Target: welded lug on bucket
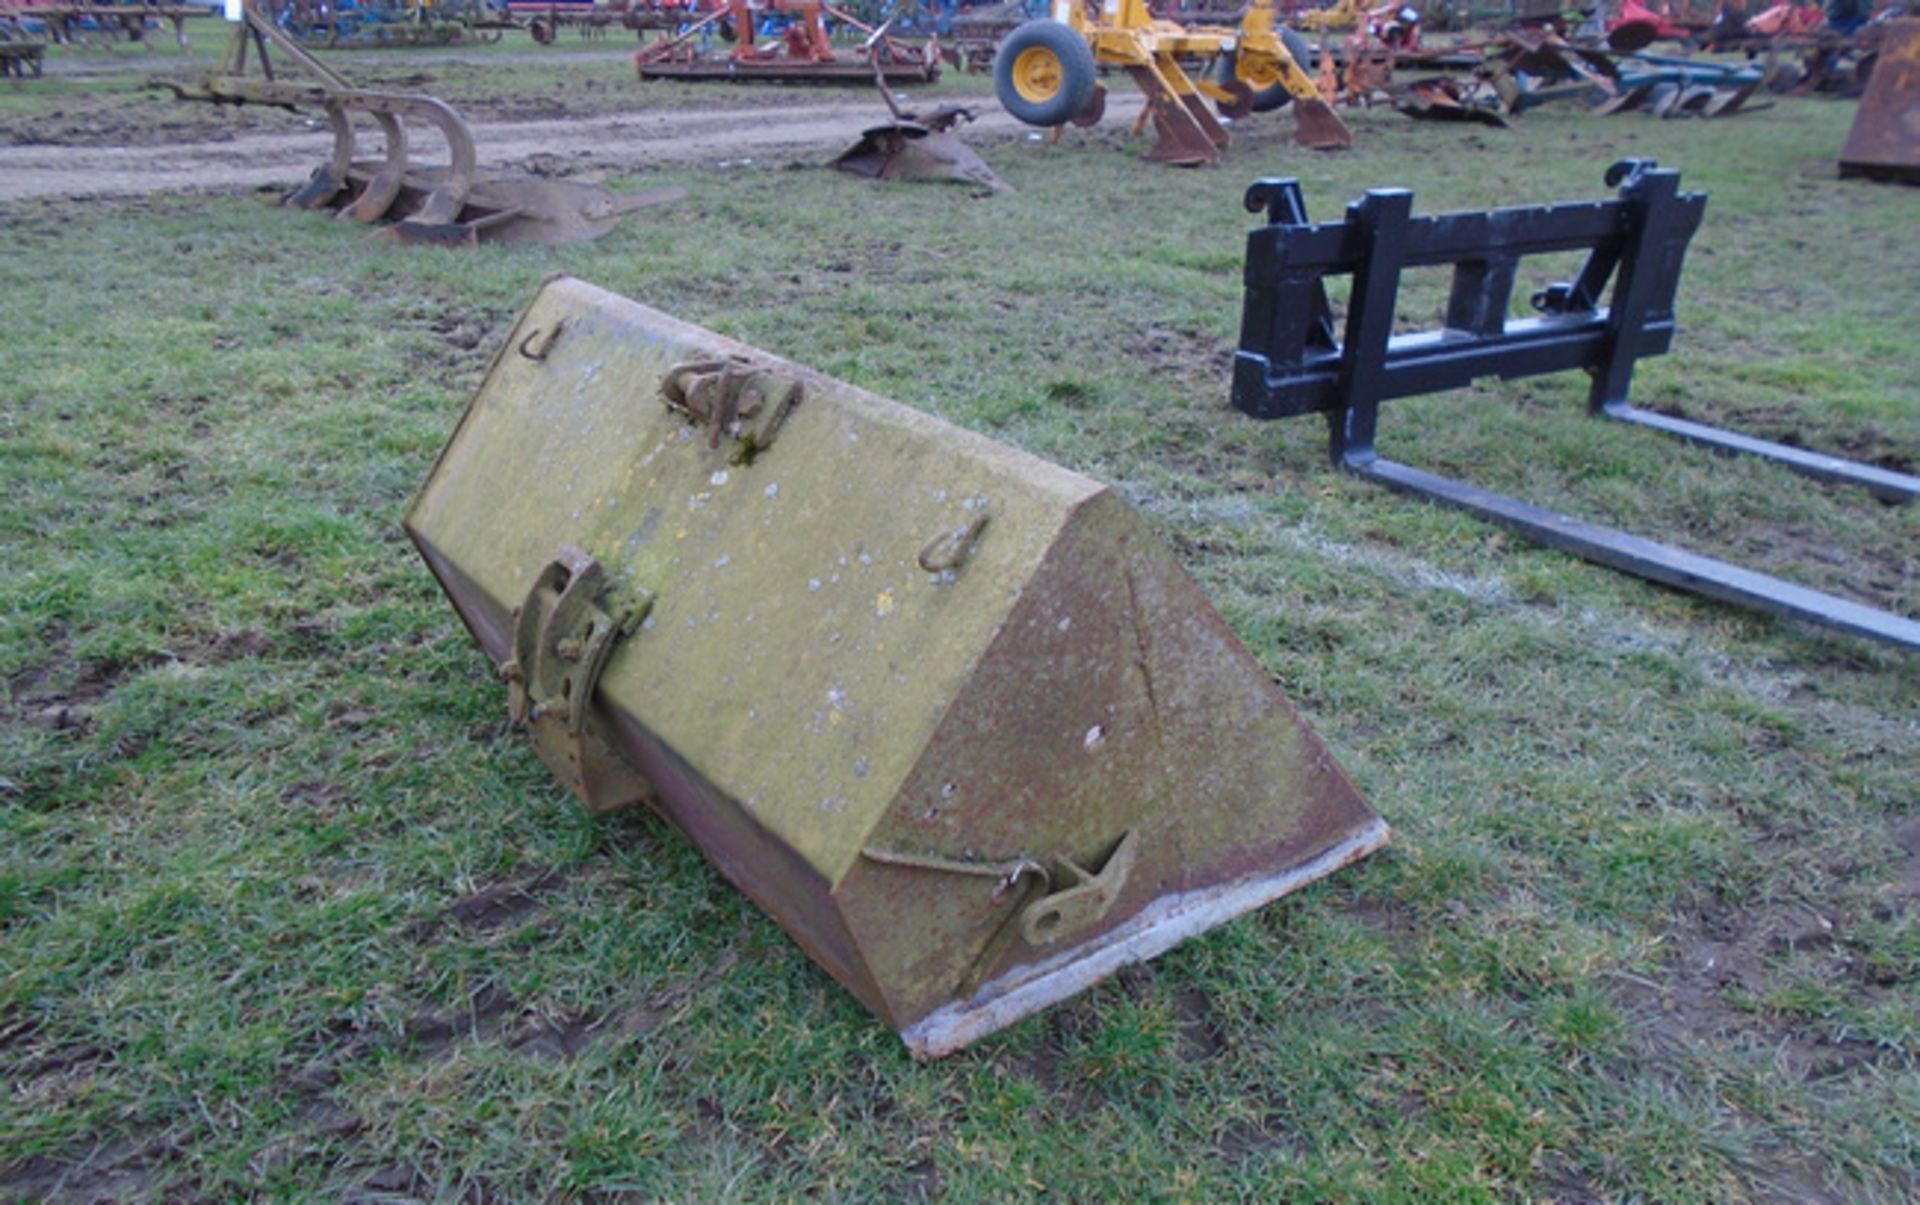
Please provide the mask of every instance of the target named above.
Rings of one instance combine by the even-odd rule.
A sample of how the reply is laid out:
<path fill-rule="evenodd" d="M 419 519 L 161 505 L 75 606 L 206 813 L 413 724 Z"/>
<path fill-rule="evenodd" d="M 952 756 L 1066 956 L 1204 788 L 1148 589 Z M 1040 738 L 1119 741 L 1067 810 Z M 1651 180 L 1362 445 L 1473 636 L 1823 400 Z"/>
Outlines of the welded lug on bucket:
<path fill-rule="evenodd" d="M 719 449 L 724 439 L 733 441 L 729 454 L 730 463 L 745 463 L 772 446 L 780 428 L 805 392 L 801 382 L 790 375 L 736 357 L 677 363 L 663 376 L 659 390 L 666 404 L 708 430 L 708 448 Z"/>
<path fill-rule="evenodd" d="M 1387 840 L 1385 827 L 1163 544 L 1118 494 L 1079 475 L 574 280 L 549 281 L 516 326 L 407 515 L 409 534 L 489 658 L 518 675 L 513 710 L 536 726 L 542 756 L 578 791 L 574 723 L 604 743 L 652 792 L 648 800 L 921 1057 L 945 1054 L 1363 856 Z M 652 606 L 633 627 L 643 589 Z"/>
<path fill-rule="evenodd" d="M 524 601 L 514 610 L 512 655 L 500 671 L 509 688 L 509 714 L 514 724 L 528 728 L 540 759 L 593 811 L 608 811 L 640 802 L 651 793 L 648 783 L 608 746 L 597 724 L 590 722 L 593 695 L 615 642 L 632 632 L 651 607 L 652 599 L 644 590 L 626 593 L 612 589 L 599 563 L 580 549 L 564 545 L 536 577 Z"/>
<path fill-rule="evenodd" d="M 1839 160 L 1839 171 L 1842 176 L 1862 176 L 1895 181 L 1920 182 L 1920 19 L 1902 19 L 1886 24 L 1880 51 Z"/>

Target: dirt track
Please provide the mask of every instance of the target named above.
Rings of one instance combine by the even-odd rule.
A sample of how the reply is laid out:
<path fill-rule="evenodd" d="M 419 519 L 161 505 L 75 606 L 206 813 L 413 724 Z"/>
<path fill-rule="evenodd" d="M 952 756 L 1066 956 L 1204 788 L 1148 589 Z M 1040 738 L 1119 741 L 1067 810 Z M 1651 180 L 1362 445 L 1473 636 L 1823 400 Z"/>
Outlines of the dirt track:
<path fill-rule="evenodd" d="M 715 110 L 658 110 L 556 120 L 474 122 L 473 127 L 482 166 L 540 164 L 544 171 L 636 172 L 652 165 L 712 162 L 751 157 L 766 159 L 819 158 L 850 144 L 883 116 L 870 92 L 857 98 L 798 94 L 792 107 Z M 53 197 L 79 198 L 201 189 L 244 190 L 275 184 L 295 185 L 325 158 L 332 141 L 323 128 L 297 133 L 244 132 L 225 140 L 108 147 L 43 145 L 0 146 L 0 202 Z M 1027 129 L 988 101 L 980 120 L 964 129 L 969 138 L 985 143 L 1019 136 Z M 1116 125 L 1131 121 L 1139 110 L 1139 94 L 1125 93 L 1110 98 L 1107 122 Z M 435 163 L 437 150 L 424 136 L 416 144 L 417 162 Z M 371 129 L 363 136 L 362 155 L 379 154 L 380 138 Z"/>

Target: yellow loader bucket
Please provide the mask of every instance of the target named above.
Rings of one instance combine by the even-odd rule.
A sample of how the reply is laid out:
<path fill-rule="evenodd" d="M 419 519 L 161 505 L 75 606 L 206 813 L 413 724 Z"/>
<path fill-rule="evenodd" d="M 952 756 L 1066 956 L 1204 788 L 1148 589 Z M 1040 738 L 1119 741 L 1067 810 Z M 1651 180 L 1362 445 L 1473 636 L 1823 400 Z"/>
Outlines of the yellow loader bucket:
<path fill-rule="evenodd" d="M 1388 830 L 1141 517 L 1107 487 L 1031 456 L 582 283 L 561 277 L 546 284 L 520 319 L 410 509 L 406 528 L 470 630 L 506 680 L 509 707 L 557 775 L 595 809 L 645 802 L 663 814 L 922 1058 L 943 1055 L 1361 857 L 1386 842 Z"/>

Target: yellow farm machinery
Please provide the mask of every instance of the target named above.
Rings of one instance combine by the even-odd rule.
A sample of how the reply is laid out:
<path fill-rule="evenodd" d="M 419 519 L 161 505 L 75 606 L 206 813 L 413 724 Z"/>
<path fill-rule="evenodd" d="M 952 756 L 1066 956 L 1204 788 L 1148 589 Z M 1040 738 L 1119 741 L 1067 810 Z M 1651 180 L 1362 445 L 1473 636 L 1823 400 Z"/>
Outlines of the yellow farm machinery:
<path fill-rule="evenodd" d="M 1185 26 L 1153 17 L 1146 0 L 1102 0 L 1098 8 L 1075 0 L 1056 0 L 1051 18 L 1024 22 L 1003 41 L 994 61 L 996 91 L 1003 106 L 1019 120 L 1039 127 L 1092 126 L 1103 116 L 1105 90 L 1098 77 L 1102 65 L 1124 68 L 1148 98 L 1135 132 L 1151 121 L 1158 137 L 1147 158 L 1183 166 L 1217 162 L 1230 137 L 1221 118 L 1234 119 L 1292 104 L 1297 121 L 1296 142 L 1318 150 L 1351 146 L 1351 132 L 1321 95 L 1302 65 L 1309 53 L 1304 37 L 1280 27 L 1268 2 L 1250 8 L 1237 28 L 1201 25 Z"/>

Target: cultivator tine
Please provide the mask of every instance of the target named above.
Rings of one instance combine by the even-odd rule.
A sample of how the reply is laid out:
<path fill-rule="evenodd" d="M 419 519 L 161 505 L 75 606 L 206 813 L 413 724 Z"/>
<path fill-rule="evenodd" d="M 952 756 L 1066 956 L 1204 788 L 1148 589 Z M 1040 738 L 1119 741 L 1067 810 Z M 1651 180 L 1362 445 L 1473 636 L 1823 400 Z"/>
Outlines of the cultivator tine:
<path fill-rule="evenodd" d="M 1203 97 L 1195 91 L 1180 95 L 1180 99 L 1204 134 L 1216 148 L 1223 148 L 1229 143 L 1229 135 Z"/>
<path fill-rule="evenodd" d="M 446 177 L 407 220 L 427 224 L 447 224 L 457 221 L 473 186 L 476 166 L 476 154 L 471 130 L 459 114 L 443 103 L 430 97 L 408 97 L 404 113 L 428 120 L 439 129 L 447 144 L 450 161 Z"/>
<path fill-rule="evenodd" d="M 1146 155 L 1149 160 L 1184 166 L 1218 163 L 1220 156 L 1219 148 L 1226 144 L 1228 136 L 1213 115 L 1197 105 L 1190 106 L 1156 65 L 1150 66 L 1131 66 L 1126 69 L 1149 100 L 1142 117 L 1151 119 L 1156 133 L 1156 142 Z"/>
<path fill-rule="evenodd" d="M 404 126 L 393 114 L 375 109 L 371 114 L 379 125 L 385 140 L 385 158 L 380 168 L 354 198 L 339 211 L 338 218 L 371 224 L 384 216 L 399 196 L 404 183 L 409 155 L 408 138 Z"/>
<path fill-rule="evenodd" d="M 1296 99 L 1293 104 L 1296 122 L 1295 143 L 1310 149 L 1343 149 L 1351 147 L 1353 139 L 1350 129 L 1328 103 L 1323 100 Z"/>
<path fill-rule="evenodd" d="M 355 148 L 355 135 L 350 118 L 338 103 L 329 102 L 325 109 L 334 138 L 330 161 L 316 170 L 305 185 L 285 199 L 285 203 L 300 209 L 315 209 L 327 205 L 347 187 Z"/>

